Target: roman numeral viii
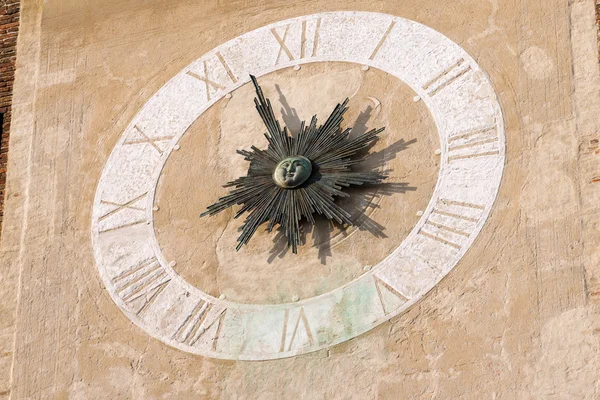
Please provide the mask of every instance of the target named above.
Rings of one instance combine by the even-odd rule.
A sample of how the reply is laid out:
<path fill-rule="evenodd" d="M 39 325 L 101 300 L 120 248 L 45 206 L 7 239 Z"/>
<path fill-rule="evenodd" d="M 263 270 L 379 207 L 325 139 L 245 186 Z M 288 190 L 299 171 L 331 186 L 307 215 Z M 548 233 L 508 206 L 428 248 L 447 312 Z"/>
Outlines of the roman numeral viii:
<path fill-rule="evenodd" d="M 117 294 L 138 316 L 151 305 L 167 286 L 171 279 L 155 257 L 151 257 L 131 267 L 112 279 Z"/>

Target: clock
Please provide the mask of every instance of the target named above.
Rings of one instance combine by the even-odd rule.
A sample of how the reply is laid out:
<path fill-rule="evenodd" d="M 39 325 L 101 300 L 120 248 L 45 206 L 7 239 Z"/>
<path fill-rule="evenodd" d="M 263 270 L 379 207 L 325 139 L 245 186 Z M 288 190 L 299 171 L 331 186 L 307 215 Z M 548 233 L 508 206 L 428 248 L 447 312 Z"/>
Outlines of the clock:
<path fill-rule="evenodd" d="M 502 178 L 505 150 L 505 135 L 501 109 L 489 79 L 471 56 L 441 33 L 413 21 L 390 15 L 364 12 L 328 12 L 281 21 L 241 35 L 215 48 L 183 69 L 150 98 L 126 128 L 110 156 L 100 178 L 93 207 L 92 237 L 97 268 L 109 294 L 126 316 L 148 334 L 183 351 L 221 359 L 262 360 L 288 357 L 321 349 L 352 339 L 410 308 L 455 267 L 481 231 L 491 211 Z M 391 181 L 387 189 L 362 189 L 351 196 L 355 200 L 342 203 L 358 220 L 357 226 L 348 228 L 327 224 L 313 227 L 313 245 L 300 246 L 298 255 L 290 254 L 270 234 L 258 232 L 254 240 L 257 246 L 236 252 L 233 245 L 238 232 L 231 213 L 205 220 L 197 216 L 226 191 L 219 189 L 222 180 L 242 175 L 247 166 L 233 152 L 260 139 L 264 130 L 257 121 L 244 118 L 246 110 L 253 111 L 251 74 L 259 78 L 266 93 L 276 99 L 281 117 L 292 131 L 299 113 L 324 113 L 349 96 L 349 126 L 356 130 L 385 121 L 386 129 L 374 152 L 373 166 L 388 172 Z"/>

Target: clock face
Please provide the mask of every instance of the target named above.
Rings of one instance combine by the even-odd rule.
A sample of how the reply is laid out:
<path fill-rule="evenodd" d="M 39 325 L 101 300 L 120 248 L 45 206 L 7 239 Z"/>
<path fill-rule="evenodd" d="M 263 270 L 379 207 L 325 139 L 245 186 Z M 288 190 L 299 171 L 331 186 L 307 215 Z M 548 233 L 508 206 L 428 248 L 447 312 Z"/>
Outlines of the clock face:
<path fill-rule="evenodd" d="M 359 335 L 409 308 L 455 267 L 481 230 L 491 210 L 503 174 L 505 143 L 502 113 L 491 84 L 476 62 L 460 47 L 433 29 L 395 16 L 361 12 L 338 12 L 318 14 L 282 21 L 242 35 L 210 51 L 177 74 L 147 102 L 126 129 L 107 162 L 98 187 L 93 211 L 92 234 L 98 271 L 114 301 L 131 320 L 155 338 L 184 351 L 222 359 L 260 360 L 287 357 L 321 349 Z M 342 227 L 323 219 L 302 230 L 306 244 L 294 256 L 277 234 L 259 230 L 247 247 L 234 251 L 240 225 L 231 211 L 200 219 L 199 214 L 227 192 L 220 185 L 245 174 L 248 166 L 234 150 L 265 146 L 264 127 L 254 108 L 250 74 L 257 76 L 279 119 L 293 132 L 315 113 L 322 123 L 334 106 L 348 96 L 351 101 L 342 127 L 352 127 L 354 136 L 385 125 L 386 129 L 367 158 L 365 168 L 383 170 L 390 176 L 386 185 L 348 190 L 350 197 L 337 203 L 357 220 L 356 226 Z M 308 169 L 301 159 L 289 159 L 281 171 L 293 165 Z M 272 175 L 282 185 L 296 185 L 282 173 Z"/>

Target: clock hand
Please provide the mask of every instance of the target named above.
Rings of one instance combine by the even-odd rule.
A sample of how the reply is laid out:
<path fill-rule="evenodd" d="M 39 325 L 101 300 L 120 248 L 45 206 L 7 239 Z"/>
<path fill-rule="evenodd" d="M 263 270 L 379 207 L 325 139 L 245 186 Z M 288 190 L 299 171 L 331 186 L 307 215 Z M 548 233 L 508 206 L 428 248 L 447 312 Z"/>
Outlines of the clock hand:
<path fill-rule="evenodd" d="M 352 166 L 363 160 L 354 158 L 355 154 L 369 146 L 383 129 L 374 129 L 353 139 L 349 138 L 350 128 L 341 130 L 341 122 L 347 109 L 348 99 L 336 106 L 322 126 L 318 127 L 315 115 L 308 126 L 303 122 L 297 137 L 289 136 L 286 128 L 282 129 L 275 117 L 270 101 L 265 97 L 255 77 L 250 74 L 257 96 L 254 100 L 258 112 L 267 128 L 265 135 L 270 144 L 265 152 L 253 146 L 250 150 L 237 150 L 250 164 L 247 175 L 229 183 L 224 187 L 233 187 L 230 193 L 208 208 L 201 216 L 212 215 L 235 205 L 243 206 L 236 214 L 236 218 L 245 213 L 249 213 L 242 227 L 242 232 L 238 239 L 237 251 L 247 243 L 262 223 L 269 221 L 268 230 L 272 230 L 276 224 L 281 226 L 293 253 L 297 253 L 297 246 L 301 244 L 300 221 L 305 218 L 314 225 L 313 213 L 320 214 L 341 224 L 353 225 L 351 215 L 333 201 L 335 197 L 349 197 L 341 188 L 353 185 L 378 184 L 387 177 L 376 172 L 360 172 L 352 170 Z M 313 165 L 319 176 L 312 178 Z"/>
<path fill-rule="evenodd" d="M 275 156 L 281 159 L 291 155 L 292 145 L 291 138 L 288 136 L 286 127 L 282 130 L 279 123 L 276 119 L 269 99 L 265 98 L 261 88 L 258 83 L 255 76 L 251 75 L 250 76 L 255 88 L 257 96 L 254 100 L 257 110 L 266 127 L 268 132 L 265 136 L 269 142 L 269 150 L 273 151 Z"/>

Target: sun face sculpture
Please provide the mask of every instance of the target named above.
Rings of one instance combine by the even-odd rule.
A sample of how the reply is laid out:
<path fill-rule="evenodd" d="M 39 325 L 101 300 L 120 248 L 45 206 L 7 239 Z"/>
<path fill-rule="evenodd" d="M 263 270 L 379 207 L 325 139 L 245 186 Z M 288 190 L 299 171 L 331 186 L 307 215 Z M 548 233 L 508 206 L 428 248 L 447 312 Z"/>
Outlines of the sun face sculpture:
<path fill-rule="evenodd" d="M 276 224 L 281 226 L 293 253 L 297 253 L 297 248 L 301 243 L 300 221 L 304 218 L 311 224 L 315 223 L 313 214 L 317 213 L 342 224 L 353 225 L 350 214 L 335 203 L 335 197 L 349 197 L 342 189 L 351 185 L 379 184 L 387 177 L 379 172 L 353 172 L 352 167 L 363 161 L 365 157 L 355 157 L 358 153 L 366 151 L 385 128 L 375 129 L 350 139 L 351 128 L 340 129 L 349 99 L 337 105 L 324 124 L 317 128 L 317 119 L 314 115 L 307 127 L 303 121 L 297 136 L 291 136 L 285 126 L 282 130 L 275 117 L 269 100 L 265 98 L 256 78 L 250 75 L 258 96 L 254 100 L 257 110 L 267 129 L 265 135 L 269 144 L 265 151 L 252 146 L 250 150 L 237 150 L 250 163 L 247 175 L 223 186 L 233 188 L 230 193 L 208 208 L 201 216 L 213 215 L 235 205 L 242 206 L 235 215 L 235 219 L 248 211 L 236 249 L 238 250 L 250 240 L 261 224 L 268 221 L 267 229 L 270 233 Z"/>
<path fill-rule="evenodd" d="M 293 157 L 288 157 L 278 163 L 273 173 L 273 180 L 279 187 L 289 189 L 298 187 L 310 177 L 312 173 L 312 164 L 310 160 L 302 156 L 291 156 Z"/>

